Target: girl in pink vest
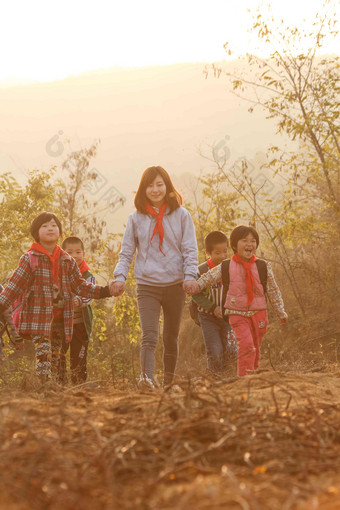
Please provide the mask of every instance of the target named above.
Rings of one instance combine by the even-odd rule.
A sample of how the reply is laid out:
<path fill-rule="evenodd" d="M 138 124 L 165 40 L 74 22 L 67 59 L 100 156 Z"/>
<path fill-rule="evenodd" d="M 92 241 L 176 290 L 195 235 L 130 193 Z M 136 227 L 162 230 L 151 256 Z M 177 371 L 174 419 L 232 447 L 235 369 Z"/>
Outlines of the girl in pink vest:
<path fill-rule="evenodd" d="M 276 313 L 282 325 L 286 323 L 288 317 L 284 309 L 284 305 L 280 291 L 274 277 L 270 263 L 266 261 L 259 261 L 265 265 L 266 273 L 266 289 L 264 289 L 259 275 L 257 259 L 255 253 L 259 243 L 259 236 L 255 228 L 241 225 L 233 229 L 230 238 L 230 244 L 234 254 L 229 265 L 229 286 L 224 304 L 224 316 L 228 316 L 230 325 L 235 333 L 238 345 L 238 376 L 244 376 L 249 371 L 255 371 L 259 366 L 261 342 L 267 330 L 267 306 L 265 292 Z M 222 281 L 222 264 L 204 274 L 197 281 L 197 287 L 194 294 L 201 291 L 206 287 Z"/>

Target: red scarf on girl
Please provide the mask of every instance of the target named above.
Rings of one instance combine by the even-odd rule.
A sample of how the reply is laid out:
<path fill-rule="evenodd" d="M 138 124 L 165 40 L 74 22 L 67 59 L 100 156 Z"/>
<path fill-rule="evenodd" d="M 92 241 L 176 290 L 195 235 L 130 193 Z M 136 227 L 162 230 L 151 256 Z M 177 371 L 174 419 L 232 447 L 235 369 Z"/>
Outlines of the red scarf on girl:
<path fill-rule="evenodd" d="M 159 237 L 159 249 L 164 256 L 165 256 L 161 248 L 164 236 L 164 228 L 162 224 L 163 217 L 167 206 L 167 202 L 164 202 L 160 208 L 158 214 L 155 210 L 148 202 L 145 207 L 146 212 L 155 218 L 156 218 L 156 224 L 153 231 L 153 234 L 150 240 L 151 244 L 152 240 L 156 233 L 158 233 Z"/>
<path fill-rule="evenodd" d="M 251 264 L 258 260 L 256 256 L 254 255 L 250 258 L 248 262 L 245 262 L 237 253 L 233 255 L 232 260 L 233 260 L 238 263 L 242 264 L 245 269 L 246 273 L 246 285 L 248 300 L 248 306 L 252 303 L 254 296 L 253 287 L 254 289 L 255 283 L 254 277 L 251 271 Z"/>
<path fill-rule="evenodd" d="M 34 250 L 44 254 L 48 256 L 48 257 L 51 262 L 53 279 L 56 285 L 59 287 L 59 263 L 61 252 L 61 248 L 57 245 L 54 250 L 52 256 L 40 243 L 36 243 L 36 242 L 31 244 L 30 250 Z"/>
<path fill-rule="evenodd" d="M 88 269 L 89 271 L 89 267 L 85 261 L 84 259 L 78 267 L 81 273 L 82 276 Z"/>

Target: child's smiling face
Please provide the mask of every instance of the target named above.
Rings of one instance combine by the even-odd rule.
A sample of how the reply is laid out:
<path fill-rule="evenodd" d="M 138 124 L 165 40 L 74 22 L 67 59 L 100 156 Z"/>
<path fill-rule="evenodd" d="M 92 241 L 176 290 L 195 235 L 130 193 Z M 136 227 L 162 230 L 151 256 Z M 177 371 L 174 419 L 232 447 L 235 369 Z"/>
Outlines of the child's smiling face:
<path fill-rule="evenodd" d="M 220 264 L 223 260 L 227 258 L 228 246 L 227 242 L 223 242 L 213 245 L 213 249 L 209 253 L 207 250 L 207 255 L 209 255 L 211 259 L 215 266 Z"/>
<path fill-rule="evenodd" d="M 67 243 L 65 250 L 70 256 L 74 258 L 78 266 L 79 266 L 84 259 L 85 254 L 80 243 Z"/>
<path fill-rule="evenodd" d="M 49 221 L 44 223 L 40 226 L 38 234 L 39 238 L 39 243 L 44 244 L 57 244 L 60 235 L 59 228 L 57 224 L 53 218 Z"/>
<path fill-rule="evenodd" d="M 246 262 L 248 262 L 253 255 L 255 254 L 257 246 L 257 242 L 255 238 L 252 233 L 248 233 L 248 235 L 237 242 L 236 253 Z"/>

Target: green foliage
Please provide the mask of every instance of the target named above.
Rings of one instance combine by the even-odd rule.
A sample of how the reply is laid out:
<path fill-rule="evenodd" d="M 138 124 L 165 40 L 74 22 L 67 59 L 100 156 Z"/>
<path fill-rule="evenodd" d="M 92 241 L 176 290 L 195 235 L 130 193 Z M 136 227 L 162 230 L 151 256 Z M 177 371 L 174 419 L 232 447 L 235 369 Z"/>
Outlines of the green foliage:
<path fill-rule="evenodd" d="M 205 261 L 205 249 L 204 240 L 207 234 L 214 230 L 219 230 L 229 235 L 230 231 L 236 224 L 236 220 L 240 217 L 241 213 L 239 205 L 239 195 L 234 192 L 230 192 L 230 188 L 224 175 L 220 173 L 209 173 L 198 179 L 196 188 L 191 191 L 193 199 L 185 204 L 192 216 L 195 226 L 199 250 L 201 259 Z"/>
<path fill-rule="evenodd" d="M 137 299 L 135 293 L 135 280 L 130 276 L 127 281 L 127 292 L 115 300 L 115 304 L 113 309 L 116 321 L 116 326 L 120 329 L 124 336 L 128 339 L 130 343 L 136 344 L 140 337 L 141 333 L 137 303 Z"/>
<path fill-rule="evenodd" d="M 277 132 L 286 134 L 292 142 L 297 143 L 297 150 L 289 152 L 276 147 L 269 149 L 273 156 L 269 163 L 275 172 L 286 173 L 288 180 L 286 207 L 295 206 L 298 200 L 309 204 L 311 200 L 321 209 L 321 221 L 333 214 L 333 222 L 340 233 L 340 167 L 339 163 L 340 149 L 339 139 L 340 129 L 340 72 L 340 59 L 337 55 L 325 59 L 319 56 L 324 39 L 328 37 L 337 38 L 335 2 L 325 1 L 313 24 L 312 30 L 301 27 L 287 26 L 283 20 L 276 20 L 270 13 L 270 8 L 265 15 L 262 6 L 255 12 L 253 25 L 251 29 L 271 52 L 267 59 L 253 54 L 247 54 L 248 71 L 247 75 L 238 76 L 228 73 L 234 89 L 254 105 L 250 110 L 257 106 L 263 107 L 269 118 L 276 120 Z M 295 220 L 302 219 L 302 230 L 306 218 L 299 211 Z M 308 207 L 305 211 L 308 216 Z"/>
<path fill-rule="evenodd" d="M 99 141 L 95 141 L 89 148 L 85 148 L 78 151 L 71 152 L 63 163 L 62 168 L 64 173 L 63 178 L 58 179 L 57 184 L 57 199 L 62 215 L 65 235 L 75 235 L 82 238 L 91 251 L 97 250 L 98 245 L 102 244 L 102 240 L 106 223 L 101 214 L 104 210 L 100 210 L 98 203 L 92 197 L 88 191 L 91 186 L 96 186 L 96 182 L 99 178 L 97 171 L 93 168 L 90 168 L 92 159 L 96 158 Z"/>
<path fill-rule="evenodd" d="M 30 236 L 30 225 L 34 217 L 42 210 L 52 210 L 57 212 L 55 201 L 55 196 L 56 188 L 52 180 L 55 170 L 54 168 L 49 172 L 35 170 L 30 172 L 27 183 L 22 186 L 8 173 L 0 175 L 0 228 L 1 232 L 0 245 L 1 258 L 0 263 L 0 276 L 2 280 L 9 275 L 16 265 L 19 258 L 29 247 L 32 240 Z"/>
<path fill-rule="evenodd" d="M 261 5 L 254 13 L 253 24 L 250 31 L 257 34 L 266 58 L 253 54 L 245 55 L 246 65 L 240 67 L 233 73 L 226 73 L 235 94 L 251 103 L 250 113 L 258 106 L 266 112 L 267 117 L 275 120 L 278 133 L 289 137 L 293 150 L 277 147 L 268 147 L 268 158 L 262 169 L 269 172 L 269 181 L 278 176 L 286 183 L 281 199 L 274 203 L 260 186 L 256 186 L 248 170 L 247 161 L 243 162 L 241 171 L 226 168 L 225 162 L 215 161 L 216 167 L 241 198 L 249 212 L 249 221 L 257 226 L 265 242 L 261 244 L 261 248 L 283 274 L 285 284 L 289 284 L 285 294 L 291 293 L 300 312 L 304 315 L 308 308 L 313 308 L 316 296 L 329 291 L 330 274 L 334 283 L 338 280 L 337 270 L 329 254 L 337 258 L 340 238 L 340 174 L 339 155 L 340 109 L 339 80 L 340 60 L 336 55 L 326 59 L 319 56 L 325 36 L 337 38 L 335 3 L 326 0 L 315 19 L 312 30 L 286 25 L 284 20 L 273 18 L 270 7 Z M 325 270 L 321 275 L 314 260 L 322 261 Z M 222 70 L 213 65 L 214 76 L 222 76 Z"/>
<path fill-rule="evenodd" d="M 20 354 L 16 352 L 11 344 L 9 344 L 6 337 L 1 359 L 0 360 L 0 389 L 4 388 L 9 389 L 14 388 L 18 388 L 22 390 L 33 390 L 40 386 L 41 384 L 35 374 L 34 365 L 35 367 L 35 361 L 33 357 Z"/>

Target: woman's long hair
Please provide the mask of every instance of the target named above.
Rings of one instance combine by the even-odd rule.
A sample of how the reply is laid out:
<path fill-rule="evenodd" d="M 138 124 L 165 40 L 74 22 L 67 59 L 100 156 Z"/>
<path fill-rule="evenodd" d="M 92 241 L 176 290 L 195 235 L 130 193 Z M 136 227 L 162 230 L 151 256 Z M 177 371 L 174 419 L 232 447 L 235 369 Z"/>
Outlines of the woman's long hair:
<path fill-rule="evenodd" d="M 155 179 L 158 176 L 162 177 L 166 186 L 166 193 L 165 200 L 170 209 L 170 214 L 179 207 L 182 203 L 182 198 L 178 191 L 175 188 L 172 182 L 168 173 L 163 167 L 159 166 L 151 166 L 146 169 L 143 173 L 141 179 L 135 198 L 134 203 L 137 210 L 143 214 L 147 214 L 145 208 L 147 203 L 149 202 L 146 196 L 146 189 Z"/>

